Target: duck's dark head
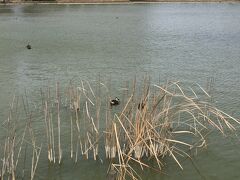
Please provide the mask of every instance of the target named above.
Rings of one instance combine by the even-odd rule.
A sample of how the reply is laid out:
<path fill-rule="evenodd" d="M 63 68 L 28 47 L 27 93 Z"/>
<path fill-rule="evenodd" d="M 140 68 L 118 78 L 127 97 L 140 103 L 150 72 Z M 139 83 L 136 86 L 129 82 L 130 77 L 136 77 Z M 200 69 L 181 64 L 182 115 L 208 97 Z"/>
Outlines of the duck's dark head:
<path fill-rule="evenodd" d="M 28 43 L 29 44 L 25 47 L 28 49 L 31 49 L 32 48 L 30 44 Z"/>
<path fill-rule="evenodd" d="M 143 110 L 145 106 L 145 104 L 146 103 L 142 102 L 138 104 L 138 110 Z"/>

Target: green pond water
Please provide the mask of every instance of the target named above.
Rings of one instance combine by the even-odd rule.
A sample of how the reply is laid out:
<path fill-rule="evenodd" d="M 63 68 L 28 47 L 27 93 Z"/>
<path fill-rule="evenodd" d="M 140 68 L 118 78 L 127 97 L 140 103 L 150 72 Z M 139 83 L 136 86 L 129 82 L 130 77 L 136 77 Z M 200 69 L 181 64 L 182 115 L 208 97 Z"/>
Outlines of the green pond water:
<path fill-rule="evenodd" d="M 4 122 L 7 118 L 9 104 L 14 94 L 24 94 L 25 89 L 34 100 L 35 94 L 39 95 L 39 89 L 60 80 L 60 86 L 64 87 L 71 79 L 77 80 L 82 79 L 94 83 L 99 76 L 103 79 L 111 79 L 111 87 L 114 96 L 127 80 L 132 80 L 135 76 L 140 79 L 146 74 L 150 76 L 153 82 L 163 82 L 167 80 L 179 80 L 187 86 L 197 83 L 204 87 L 210 79 L 214 79 L 214 90 L 213 95 L 215 103 L 218 107 L 236 118 L 240 118 L 240 3 L 162 3 L 158 4 L 133 4 L 109 5 L 0 5 L 0 122 Z M 181 160 L 183 171 L 173 162 L 167 158 L 163 174 L 159 174 L 146 169 L 143 174 L 143 179 L 178 179 L 187 180 L 204 179 L 211 180 L 240 179 L 240 140 L 236 137 L 223 137 L 214 132 L 209 138 L 209 147 L 199 152 L 193 159 L 195 167 L 190 160 Z M 47 156 L 42 156 L 36 173 L 36 179 L 77 180 L 106 179 L 107 163 L 102 155 L 103 162 L 91 160 L 80 160 L 76 165 L 69 159 L 69 154 L 65 153 L 62 166 L 51 167 L 47 161 Z M 64 140 L 64 127 L 69 128 L 68 124 L 63 124 L 62 130 Z M 30 51 L 25 46 L 29 43 L 33 46 Z M 1 128 L 0 135 L 2 140 L 5 131 Z M 41 131 L 40 127 L 35 131 Z"/>

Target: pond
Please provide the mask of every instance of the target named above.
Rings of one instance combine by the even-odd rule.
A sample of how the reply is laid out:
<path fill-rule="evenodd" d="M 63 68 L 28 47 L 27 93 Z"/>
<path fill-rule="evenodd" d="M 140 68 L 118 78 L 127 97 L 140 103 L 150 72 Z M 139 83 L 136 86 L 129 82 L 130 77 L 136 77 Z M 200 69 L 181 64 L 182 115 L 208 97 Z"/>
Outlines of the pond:
<path fill-rule="evenodd" d="M 58 80 L 63 87 L 71 80 L 83 79 L 93 83 L 100 77 L 104 79 L 111 79 L 111 87 L 115 93 L 127 81 L 131 81 L 136 77 L 140 79 L 146 75 L 150 76 L 153 83 L 168 81 L 179 81 L 188 86 L 197 83 L 205 88 L 209 80 L 214 80 L 214 90 L 213 95 L 215 103 L 218 107 L 236 118 L 240 117 L 239 107 L 240 103 L 240 3 L 162 3 L 146 4 L 122 4 L 86 5 L 82 4 L 70 5 L 44 4 L 0 5 L 0 110 L 1 122 L 5 121 L 13 94 L 23 94 L 27 90 L 31 96 L 39 93 L 39 89 L 49 84 L 55 84 Z M 175 164 L 171 163 L 166 166 L 163 174 L 146 172 L 143 179 L 222 179 L 239 179 L 240 175 L 239 168 L 240 155 L 239 151 L 240 143 L 237 138 L 222 137 L 217 134 L 209 137 L 210 144 L 207 149 L 199 152 L 193 159 L 195 166 L 188 160 L 182 161 L 183 171 Z M 47 159 L 40 161 L 35 179 L 106 179 L 107 162 L 96 162 L 92 160 L 86 161 L 80 161 L 76 165 L 65 156 L 62 166 L 57 168 L 48 166 Z M 28 43 L 31 45 L 32 49 L 25 48 Z"/>

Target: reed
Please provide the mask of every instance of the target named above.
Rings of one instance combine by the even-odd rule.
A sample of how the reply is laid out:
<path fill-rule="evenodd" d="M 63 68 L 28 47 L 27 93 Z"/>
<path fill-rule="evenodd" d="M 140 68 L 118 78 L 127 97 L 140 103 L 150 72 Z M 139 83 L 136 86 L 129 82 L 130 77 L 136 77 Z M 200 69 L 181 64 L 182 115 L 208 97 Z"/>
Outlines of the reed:
<path fill-rule="evenodd" d="M 31 119 L 32 117 L 30 113 L 29 120 L 29 121 L 27 125 L 29 133 L 31 139 L 32 151 L 32 155 L 31 166 L 30 179 L 33 180 L 35 175 L 39 159 L 41 153 L 42 145 L 39 147 L 36 145 L 36 139 L 34 133 L 34 131 L 32 127 L 32 119 Z"/>
<path fill-rule="evenodd" d="M 43 139 L 44 142 L 39 142 L 34 132 L 35 115 L 25 95 L 22 105 L 26 116 L 26 124 L 21 132 L 21 136 L 17 136 L 19 128 L 14 118 L 18 118 L 20 111 L 14 104 L 18 104 L 18 98 L 14 97 L 10 107 L 9 119 L 3 124 L 6 131 L 6 137 L 4 141 L 2 160 L 1 173 L 2 178 L 9 177 L 16 179 L 17 168 L 19 168 L 20 159 L 23 155 L 22 151 L 25 150 L 24 164 L 27 160 L 26 155 L 26 147 L 30 145 L 31 149 L 31 166 L 29 169 L 29 179 L 34 179 L 41 152 L 46 152 L 48 161 L 54 165 L 56 161 L 61 164 L 67 151 L 64 145 L 69 144 L 70 159 L 77 163 L 80 158 L 99 160 L 101 155 L 100 147 L 105 148 L 105 158 L 109 159 L 110 165 L 109 171 L 112 179 L 141 179 L 137 170 L 151 169 L 155 171 L 161 172 L 164 165 L 165 156 L 171 157 L 176 163 L 180 169 L 184 168 L 179 157 L 191 157 L 191 151 L 200 149 L 207 146 L 207 136 L 210 131 L 214 129 L 225 135 L 226 130 L 233 132 L 236 131 L 236 126 L 240 124 L 239 120 L 231 116 L 217 108 L 212 104 L 212 99 L 209 92 L 212 88 L 207 91 L 198 84 L 186 89 L 182 86 L 180 82 L 168 82 L 162 85 L 156 84 L 152 84 L 149 77 L 145 77 L 142 81 L 138 82 L 136 78 L 131 82 L 126 82 L 123 88 L 121 88 L 122 94 L 116 96 L 121 98 L 119 106 L 112 107 L 109 102 L 115 97 L 111 91 L 111 85 L 107 85 L 99 80 L 93 88 L 88 81 L 79 81 L 76 86 L 72 80 L 65 89 L 61 90 L 59 82 L 52 88 L 41 89 L 41 119 L 45 129 Z M 27 177 L 24 165 L 22 171 L 22 177 Z M 156 162 L 156 166 L 152 166 L 149 160 Z M 65 142 L 62 137 L 69 137 L 69 141 Z M 68 131 L 62 128 L 69 127 Z"/>
<path fill-rule="evenodd" d="M 54 135 L 53 118 L 52 106 L 51 97 L 51 91 L 49 87 L 48 87 L 45 94 L 41 89 L 41 97 L 42 99 L 44 119 L 46 135 L 47 143 L 48 150 L 47 148 L 48 156 L 48 160 L 51 162 L 55 163 L 56 158 L 55 155 L 55 146 Z"/>
<path fill-rule="evenodd" d="M 6 133 L 4 143 L 3 149 L 3 153 L 1 153 L 1 158 L 2 162 L 0 176 L 1 179 L 9 179 L 14 180 L 19 178 L 22 171 L 22 178 L 26 178 L 33 179 L 35 175 L 41 150 L 36 150 L 37 147 L 36 142 L 35 135 L 31 126 L 31 120 L 32 116 L 28 108 L 28 104 L 27 99 L 21 98 L 23 99 L 22 104 L 26 116 L 25 120 L 25 126 L 22 127 L 18 125 L 20 120 L 24 120 L 22 119 L 19 120 L 20 117 L 18 112 L 21 105 L 19 103 L 19 97 L 14 95 L 10 107 L 9 114 L 7 120 L 3 123 L 3 127 Z M 24 166 L 21 166 L 22 156 L 22 151 L 25 150 L 26 155 L 26 145 L 31 145 L 33 152 L 32 156 L 24 157 Z M 27 168 L 32 170 L 29 174 L 25 174 L 25 161 L 32 161 L 32 166 Z M 33 140 L 30 143 L 28 140 L 29 138 Z"/>
<path fill-rule="evenodd" d="M 155 94 L 151 94 L 151 88 L 148 82 L 145 82 L 141 92 L 140 101 L 136 101 L 134 97 L 136 93 L 134 87 L 132 93 L 121 112 L 115 115 L 110 124 L 113 128 L 108 128 L 106 136 L 112 135 L 109 139 L 114 139 L 112 147 L 117 147 L 114 150 L 114 157 L 117 156 L 118 162 L 113 164 L 113 166 L 118 173 L 118 179 L 124 179 L 128 176 L 132 179 L 138 179 L 137 174 L 131 166 L 132 162 L 138 163 L 141 169 L 148 168 L 152 168 L 147 162 L 143 162 L 144 157 L 154 159 L 158 166 L 157 170 L 161 171 L 163 166 L 164 156 L 169 155 L 178 164 L 181 169 L 184 169 L 177 157 L 179 156 L 190 156 L 189 151 L 194 149 L 201 148 L 207 145 L 206 135 L 211 129 L 215 129 L 224 135 L 225 133 L 225 129 L 232 131 L 236 130 L 235 126 L 239 125 L 239 121 L 213 106 L 209 102 L 203 101 L 196 97 L 197 93 L 193 91 L 194 96 L 187 96 L 187 92 L 181 87 L 179 82 L 174 82 L 168 83 L 163 86 L 153 85 L 157 90 Z M 199 86 L 199 88 L 206 96 L 211 97 L 203 88 Z M 186 140 L 178 139 L 180 134 L 185 137 Z M 119 142 L 123 142 L 121 146 Z"/>
<path fill-rule="evenodd" d="M 59 82 L 57 82 L 56 87 L 56 96 L 57 112 L 57 120 L 58 136 L 58 157 L 59 155 L 58 159 L 58 163 L 60 164 L 62 159 L 62 155 L 61 142 L 61 126 L 60 111 L 60 99 L 59 86 Z"/>

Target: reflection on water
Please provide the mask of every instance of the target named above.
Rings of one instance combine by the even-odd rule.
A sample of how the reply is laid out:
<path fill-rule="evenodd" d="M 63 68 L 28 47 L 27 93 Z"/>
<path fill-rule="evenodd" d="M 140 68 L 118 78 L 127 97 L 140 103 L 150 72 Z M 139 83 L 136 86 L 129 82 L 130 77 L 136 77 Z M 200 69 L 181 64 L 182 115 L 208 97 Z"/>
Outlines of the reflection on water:
<path fill-rule="evenodd" d="M 214 94 L 217 105 L 235 116 L 240 117 L 239 109 L 240 81 L 240 18 L 240 4 L 219 3 L 177 4 L 167 4 L 95 5 L 26 5 L 0 6 L 0 83 L 1 117 L 6 117 L 7 107 L 14 92 L 21 93 L 26 89 L 35 93 L 43 86 L 50 82 L 54 83 L 59 80 L 64 84 L 71 79 L 87 79 L 92 82 L 100 75 L 106 78 L 111 78 L 112 88 L 119 89 L 125 80 L 132 80 L 135 75 L 141 77 L 146 74 L 151 75 L 153 83 L 168 80 L 179 80 L 188 85 L 196 82 L 205 87 L 208 78 L 215 78 L 215 90 Z M 181 171 L 174 165 L 165 169 L 167 174 L 160 177 L 164 179 L 194 179 L 203 179 L 238 179 L 240 175 L 238 171 L 239 157 L 236 146 L 239 142 L 228 141 L 213 135 L 212 139 L 213 143 L 206 152 L 201 152 L 196 161 L 200 170 L 203 175 L 199 175 L 189 160 L 183 163 L 185 171 Z M 102 170 L 106 168 L 97 162 L 84 162 L 76 165 L 67 163 L 55 172 L 44 163 L 41 163 L 39 172 L 49 172 L 50 179 L 80 179 L 106 178 Z M 145 179 L 159 179 L 159 175 L 150 171 Z M 31 51 L 24 48 L 29 41 L 32 46 Z"/>

